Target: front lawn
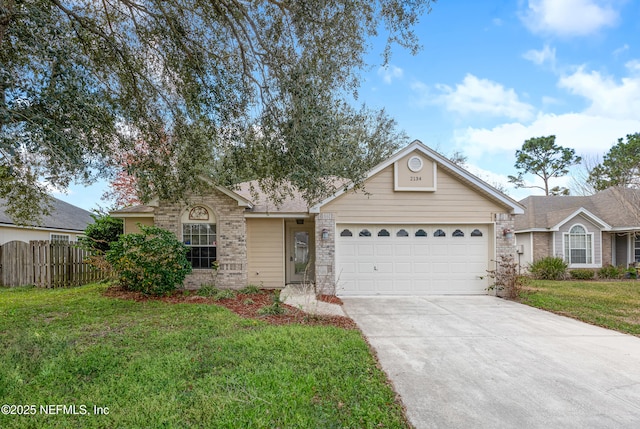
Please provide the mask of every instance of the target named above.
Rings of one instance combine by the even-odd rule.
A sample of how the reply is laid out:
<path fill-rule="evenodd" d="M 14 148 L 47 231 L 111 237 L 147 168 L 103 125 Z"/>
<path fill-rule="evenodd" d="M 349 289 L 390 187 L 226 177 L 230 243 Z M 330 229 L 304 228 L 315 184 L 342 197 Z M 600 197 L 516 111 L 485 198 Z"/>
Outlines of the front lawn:
<path fill-rule="evenodd" d="M 578 319 L 585 322 L 626 333 L 640 336 L 640 280 L 622 281 L 548 281 L 536 280 L 520 294 L 521 302 L 536 307 Z"/>
<path fill-rule="evenodd" d="M 31 288 L 0 289 L 0 404 L 15 405 L 0 412 L 0 428 L 82 427 L 87 428 L 215 427 L 220 428 L 323 428 L 408 427 L 394 393 L 379 369 L 359 331 L 327 326 L 286 325 L 276 326 L 252 319 L 244 319 L 219 306 L 206 304 L 175 304 L 159 301 L 138 302 L 102 296 L 105 286 L 91 285 L 73 289 L 44 290 Z"/>

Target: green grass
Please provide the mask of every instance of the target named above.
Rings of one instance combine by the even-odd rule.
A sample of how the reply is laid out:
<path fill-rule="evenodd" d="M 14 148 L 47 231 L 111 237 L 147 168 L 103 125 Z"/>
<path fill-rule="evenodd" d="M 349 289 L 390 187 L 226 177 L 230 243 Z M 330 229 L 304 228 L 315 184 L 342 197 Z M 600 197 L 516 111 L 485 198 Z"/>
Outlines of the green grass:
<path fill-rule="evenodd" d="M 582 321 L 633 335 L 640 336 L 640 281 L 635 280 L 627 281 L 546 281 L 538 280 L 532 282 L 529 288 L 521 293 L 520 298 L 523 303 L 543 309 L 575 318 Z"/>
<path fill-rule="evenodd" d="M 329 428 L 408 427 L 394 394 L 358 331 L 329 327 L 296 325 L 274 326 L 255 320 L 243 319 L 223 308 L 211 305 L 127 301 L 101 296 L 105 286 L 91 285 L 73 289 L 47 290 L 30 288 L 0 289 L 0 404 L 36 405 L 38 413 L 32 416 L 0 415 L 0 427 L 5 428 L 174 428 L 201 427 L 224 428 Z M 87 411 L 87 415 L 41 414 L 40 405 L 76 405 L 76 412 Z M 107 415 L 93 415 L 94 406 L 109 408 Z"/>

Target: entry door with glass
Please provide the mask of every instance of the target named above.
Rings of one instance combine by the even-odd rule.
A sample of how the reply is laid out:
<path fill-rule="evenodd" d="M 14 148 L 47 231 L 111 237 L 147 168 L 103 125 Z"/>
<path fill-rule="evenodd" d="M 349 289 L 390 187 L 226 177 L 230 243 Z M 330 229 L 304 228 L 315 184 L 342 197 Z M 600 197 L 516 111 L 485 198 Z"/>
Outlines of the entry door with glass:
<path fill-rule="evenodd" d="M 305 228 L 293 227 L 289 230 L 287 247 L 288 267 L 288 283 L 296 283 L 309 282 L 313 281 L 311 260 L 313 255 L 312 230 L 308 227 Z"/>

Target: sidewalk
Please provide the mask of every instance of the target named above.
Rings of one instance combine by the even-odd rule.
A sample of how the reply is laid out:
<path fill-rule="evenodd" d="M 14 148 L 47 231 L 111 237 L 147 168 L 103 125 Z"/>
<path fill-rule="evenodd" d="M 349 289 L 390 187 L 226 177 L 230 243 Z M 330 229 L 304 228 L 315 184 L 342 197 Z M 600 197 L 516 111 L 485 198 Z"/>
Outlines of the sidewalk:
<path fill-rule="evenodd" d="M 280 298 L 284 303 L 293 307 L 299 308 L 303 311 L 310 314 L 341 316 L 346 316 L 341 306 L 317 300 L 312 287 L 301 285 L 288 285 L 280 292 Z"/>

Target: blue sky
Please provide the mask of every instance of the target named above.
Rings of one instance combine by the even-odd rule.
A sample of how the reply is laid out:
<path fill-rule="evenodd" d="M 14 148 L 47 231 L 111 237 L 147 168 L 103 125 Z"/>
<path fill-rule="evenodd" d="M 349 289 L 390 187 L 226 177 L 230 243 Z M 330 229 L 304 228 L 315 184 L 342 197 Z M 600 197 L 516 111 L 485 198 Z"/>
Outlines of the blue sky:
<path fill-rule="evenodd" d="M 604 155 L 618 138 L 640 131 L 640 3 L 632 0 L 513 0 L 488 1 L 466 0 L 441 0 L 434 4 L 431 14 L 422 17 L 417 29 L 423 48 L 415 57 L 396 47 L 388 68 L 375 67 L 366 73 L 358 101 L 374 108 L 384 108 L 410 136 L 446 155 L 458 151 L 468 156 L 468 170 L 489 182 L 505 184 L 510 196 L 516 199 L 541 192 L 533 189 L 517 190 L 507 183 L 506 176 L 514 173 L 515 152 L 529 138 L 556 134 L 556 144 L 575 149 L 577 154 L 590 159 Z M 73 186 L 67 195 L 57 197 L 86 209 L 108 204 L 99 200 L 105 184 L 87 188 Z M 371 63 L 380 61 L 377 42 L 372 41 Z M 570 176 L 556 181 L 552 185 L 571 186 Z"/>

